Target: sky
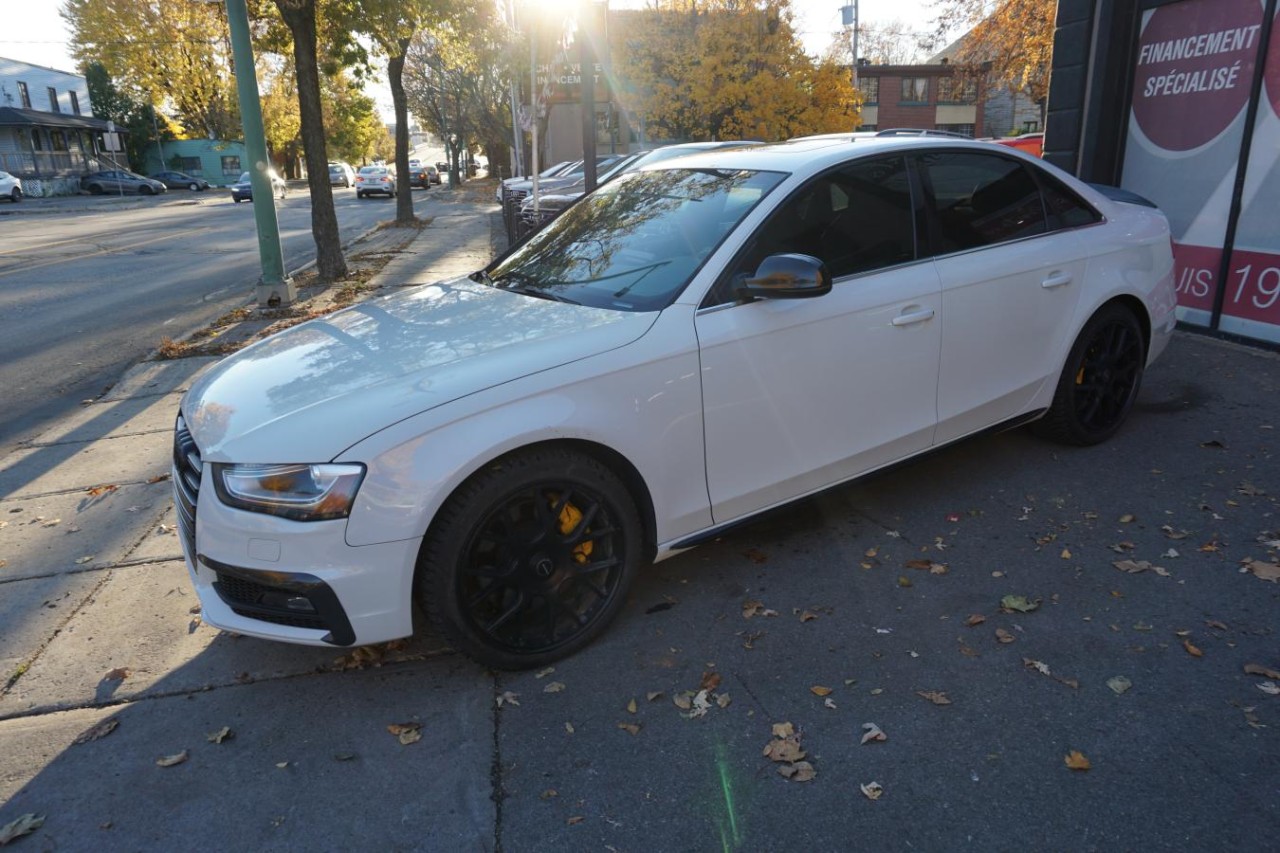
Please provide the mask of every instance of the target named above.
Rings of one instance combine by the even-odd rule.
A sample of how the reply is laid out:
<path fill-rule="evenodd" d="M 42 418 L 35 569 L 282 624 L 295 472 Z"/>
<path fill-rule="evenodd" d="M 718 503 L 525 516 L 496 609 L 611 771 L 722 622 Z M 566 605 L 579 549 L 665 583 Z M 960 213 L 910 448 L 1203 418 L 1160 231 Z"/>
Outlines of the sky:
<path fill-rule="evenodd" d="M 54 0 L 0 0 L 0 21 L 6 22 L 0 32 L 0 56 L 67 71 L 74 71 L 74 63 L 67 48 L 68 30 L 58 11 L 63 4 Z M 820 56 L 830 44 L 834 34 L 841 30 L 841 0 L 792 0 L 796 28 L 807 52 Z M 860 21 L 872 27 L 900 20 L 913 30 L 932 31 L 931 0 L 858 0 Z M 370 90 L 385 118 L 391 114 L 389 91 L 383 86 Z M 644 5 L 642 0 L 612 0 L 614 6 Z"/>

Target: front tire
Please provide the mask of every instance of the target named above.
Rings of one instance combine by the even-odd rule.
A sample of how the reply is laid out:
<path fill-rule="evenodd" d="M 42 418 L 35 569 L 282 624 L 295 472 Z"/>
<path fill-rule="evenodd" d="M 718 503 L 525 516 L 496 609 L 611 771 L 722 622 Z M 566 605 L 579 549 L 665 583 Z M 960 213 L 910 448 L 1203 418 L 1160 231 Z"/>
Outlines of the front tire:
<path fill-rule="evenodd" d="M 200 190 L 200 188 L 198 184 L 194 182 L 188 185 L 188 189 L 193 192 L 196 192 Z"/>
<path fill-rule="evenodd" d="M 1146 359 L 1146 348 L 1142 328 L 1133 311 L 1121 304 L 1112 303 L 1099 310 L 1084 326 L 1071 350 L 1058 383 L 1053 402 L 1047 414 L 1036 426 L 1037 433 L 1061 443 L 1083 446 L 1097 444 L 1113 436 L 1124 423 L 1138 395 Z"/>
<path fill-rule="evenodd" d="M 515 670 L 541 666 L 572 654 L 595 638 L 620 611 L 644 552 L 642 528 L 635 503 L 624 484 L 610 469 L 591 457 L 561 448 L 525 451 L 488 465 L 457 490 L 440 510 L 424 542 L 418 565 L 417 595 L 433 626 L 457 649 L 479 663 L 495 669 Z"/>
<path fill-rule="evenodd" d="M 138 189 L 139 194 L 149 196 L 154 194 L 154 190 L 150 186 L 143 185 Z"/>
<path fill-rule="evenodd" d="M 23 196 L 22 190 L 18 187 L 14 187 L 10 194 L 11 203 L 18 203 L 22 200 Z"/>

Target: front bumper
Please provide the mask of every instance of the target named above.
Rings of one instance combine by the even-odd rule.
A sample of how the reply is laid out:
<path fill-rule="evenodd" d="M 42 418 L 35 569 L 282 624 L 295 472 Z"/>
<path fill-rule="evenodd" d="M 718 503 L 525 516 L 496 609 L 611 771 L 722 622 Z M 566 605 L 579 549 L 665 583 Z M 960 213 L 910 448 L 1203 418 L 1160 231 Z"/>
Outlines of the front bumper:
<path fill-rule="evenodd" d="M 382 642 L 412 635 L 413 577 L 421 539 L 354 547 L 344 541 L 348 520 L 299 522 L 226 507 L 219 502 L 213 487 L 199 488 L 212 477 L 211 467 L 201 461 L 192 437 L 180 420 L 175 439 L 173 479 L 180 537 L 188 571 L 202 605 L 202 620 L 218 628 L 254 637 L 318 646 L 348 646 Z"/>

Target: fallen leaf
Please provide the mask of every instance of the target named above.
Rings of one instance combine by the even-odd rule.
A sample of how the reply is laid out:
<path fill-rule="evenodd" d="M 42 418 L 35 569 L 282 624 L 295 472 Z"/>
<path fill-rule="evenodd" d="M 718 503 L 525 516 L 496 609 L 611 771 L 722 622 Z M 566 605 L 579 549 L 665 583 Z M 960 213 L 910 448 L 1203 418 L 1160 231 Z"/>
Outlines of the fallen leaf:
<path fill-rule="evenodd" d="M 945 520 L 950 523 L 960 522 L 961 516 L 957 513 L 950 513 L 945 516 Z"/>
<path fill-rule="evenodd" d="M 816 777 L 816 770 L 808 761 L 799 761 L 792 764 L 779 767 L 778 772 L 790 781 L 799 782 L 806 782 L 811 780 Z"/>
<path fill-rule="evenodd" d="M 1280 695 L 1280 685 L 1271 681 L 1265 681 L 1255 685 L 1263 692 L 1273 696 Z"/>
<path fill-rule="evenodd" d="M 189 756 L 189 751 L 185 749 L 180 752 L 172 755 L 162 757 L 156 760 L 156 765 L 163 767 L 171 767 L 186 762 Z"/>
<path fill-rule="evenodd" d="M 808 610 L 805 610 L 799 614 L 799 620 L 803 623 L 818 619 L 818 614 Z"/>
<path fill-rule="evenodd" d="M 234 732 L 228 727 L 225 726 L 218 730 L 207 734 L 206 737 L 207 741 L 216 744 L 221 744 L 225 741 L 234 738 Z"/>
<path fill-rule="evenodd" d="M 743 552 L 743 555 L 747 557 L 753 562 L 757 564 L 762 564 L 768 560 L 768 555 L 757 548 L 752 547 Z"/>
<path fill-rule="evenodd" d="M 1002 628 L 996 630 L 995 634 L 998 641 L 1003 644 L 1013 643 L 1017 639 L 1014 635 Z"/>
<path fill-rule="evenodd" d="M 626 723 L 617 723 L 618 728 L 626 731 L 633 736 L 638 735 L 642 727 L 642 724 Z"/>
<path fill-rule="evenodd" d="M 1189 638 L 1182 638 L 1182 644 L 1185 650 L 1191 655 L 1195 657 L 1203 657 L 1203 651 L 1192 643 Z"/>
<path fill-rule="evenodd" d="M 48 528 L 55 527 L 61 523 L 61 518 L 54 518 L 56 519 L 46 520 L 41 523 L 41 527 Z"/>
<path fill-rule="evenodd" d="M 571 722 L 566 721 L 564 724 L 565 731 L 569 734 L 575 734 L 575 729 Z"/>
<path fill-rule="evenodd" d="M 112 484 L 94 486 L 86 490 L 87 494 L 92 497 L 97 497 L 103 494 L 112 492 L 117 490 L 119 486 Z"/>
<path fill-rule="evenodd" d="M 660 698 L 664 695 L 663 691 L 651 691 L 646 694 L 647 701 L 652 702 Z"/>
<path fill-rule="evenodd" d="M 1054 674 L 1045 662 L 1023 657 L 1024 666 L 1035 670 L 1039 673 L 1074 689 L 1078 689 L 1079 683 L 1076 679 L 1062 677 Z"/>
<path fill-rule="evenodd" d="M 1243 482 L 1237 487 L 1236 491 L 1241 494 L 1248 496 L 1265 496 L 1267 493 L 1263 490 L 1254 486 L 1251 483 Z"/>
<path fill-rule="evenodd" d="M 936 691 L 917 691 L 917 695 L 928 700 L 936 705 L 948 705 L 953 703 L 951 701 L 944 692 Z"/>
<path fill-rule="evenodd" d="M 1126 513 L 1119 517 L 1118 521 L 1125 524 L 1132 523 L 1136 520 L 1136 516 L 1132 514 Z"/>
<path fill-rule="evenodd" d="M 566 684 L 556 681 L 552 681 L 543 687 L 543 693 L 555 693 L 562 692 L 565 688 Z"/>
<path fill-rule="evenodd" d="M 905 576 L 899 576 L 897 583 L 899 587 L 904 588 L 909 588 L 913 586 L 913 583 L 909 577 Z"/>
<path fill-rule="evenodd" d="M 722 678 L 720 673 L 712 671 L 704 671 L 700 681 L 700 689 L 704 690 L 713 691 L 720 685 Z"/>
<path fill-rule="evenodd" d="M 1272 582 L 1280 582 L 1280 565 L 1251 559 L 1243 562 L 1246 569 L 1251 572 L 1260 579 Z"/>
<path fill-rule="evenodd" d="M 693 691 L 684 691 L 675 695 L 672 700 L 676 707 L 686 712 L 692 708 L 692 701 L 695 694 Z"/>
<path fill-rule="evenodd" d="M 1039 600 L 1033 601 L 1029 601 L 1025 596 L 1011 595 L 1007 595 L 1002 598 L 1000 603 L 1002 608 L 1008 611 L 1027 612 L 1032 612 L 1039 608 L 1040 604 Z"/>
<path fill-rule="evenodd" d="M 873 801 L 877 800 L 883 795 L 883 788 L 877 781 L 873 781 L 866 784 L 860 784 L 860 789 L 864 796 Z"/>
<path fill-rule="evenodd" d="M 0 846 L 6 845 L 17 838 L 30 834 L 42 826 L 46 816 L 28 813 L 21 816 L 0 828 Z"/>
<path fill-rule="evenodd" d="M 1280 671 L 1258 664 L 1250 663 L 1243 666 L 1243 670 L 1246 674 L 1257 675 L 1270 679 L 1276 680 L 1280 680 Z"/>
<path fill-rule="evenodd" d="M 505 705 L 519 706 L 518 695 L 511 691 L 506 691 L 496 697 L 496 703 L 499 708 Z"/>
<path fill-rule="evenodd" d="M 90 554 L 81 557 L 75 560 L 75 564 L 80 565 L 86 564 L 90 562 L 94 559 L 95 555 Z"/>
<path fill-rule="evenodd" d="M 541 679 L 555 672 L 555 666 L 551 666 L 543 669 L 535 673 L 535 679 Z"/>
<path fill-rule="evenodd" d="M 545 800 L 553 798 L 558 796 L 558 791 L 555 789 L 546 789 L 539 795 L 541 799 Z"/>
<path fill-rule="evenodd" d="M 887 740 L 887 735 L 874 723 L 868 723 L 861 724 L 865 732 L 862 736 L 860 743 L 862 745 L 872 742 L 883 742 Z"/>
<path fill-rule="evenodd" d="M 806 753 L 800 745 L 798 735 L 793 734 L 787 737 L 771 740 L 766 746 L 762 754 L 774 762 L 785 763 L 795 762 L 805 757 Z"/>
<path fill-rule="evenodd" d="M 106 736 L 116 729 L 119 724 L 119 718 L 112 718 L 99 723 L 80 733 L 72 743 L 80 745 L 94 741 Z"/>
<path fill-rule="evenodd" d="M 730 705 L 732 700 L 730 695 L 722 693 L 716 695 L 716 703 L 721 709 L 726 708 Z"/>
<path fill-rule="evenodd" d="M 123 667 L 118 667 L 107 672 L 103 677 L 103 681 L 122 681 L 130 675 L 130 670 Z"/>
<path fill-rule="evenodd" d="M 1168 539 L 1179 540 L 1187 538 L 1190 534 L 1184 530 L 1178 530 L 1169 525 L 1163 525 L 1160 529 Z"/>
<path fill-rule="evenodd" d="M 748 600 L 743 602 L 743 619 L 749 619 L 755 616 L 776 617 L 778 614 L 776 610 L 765 608 L 762 602 L 753 600 Z"/>
<path fill-rule="evenodd" d="M 711 708 L 711 704 L 707 690 L 700 690 L 693 696 L 691 709 L 683 715 L 690 720 L 704 716 Z"/>
<path fill-rule="evenodd" d="M 1060 559 L 1072 559 L 1072 552 L 1068 548 L 1064 548 L 1060 554 Z"/>
<path fill-rule="evenodd" d="M 1205 625 L 1210 628 L 1222 631 L 1227 631 L 1229 630 L 1227 625 L 1217 620 L 1206 620 Z"/>
<path fill-rule="evenodd" d="M 1126 676 L 1114 676 L 1106 681 L 1107 686 L 1111 689 L 1119 696 L 1129 690 L 1132 686 L 1132 682 Z"/>
<path fill-rule="evenodd" d="M 147 484 L 153 484 L 165 481 L 170 479 L 170 473 L 163 473 L 147 479 Z"/>
<path fill-rule="evenodd" d="M 413 722 L 399 724 L 391 724 L 387 726 L 387 731 L 398 738 L 399 742 L 403 745 L 408 745 L 420 741 L 422 737 L 421 730 L 421 723 Z"/>
<path fill-rule="evenodd" d="M 980 625 L 986 621 L 986 616 L 979 614 L 973 614 L 968 617 L 965 624 L 970 627 Z"/>
<path fill-rule="evenodd" d="M 1110 550 L 1120 553 L 1125 553 L 1133 550 L 1135 547 L 1134 543 L 1127 541 L 1121 541 L 1123 542 L 1116 543 L 1109 546 Z"/>
<path fill-rule="evenodd" d="M 870 547 L 864 553 L 865 558 L 875 558 L 878 553 L 878 548 L 874 547 Z"/>
<path fill-rule="evenodd" d="M 815 685 L 810 687 L 810 692 L 819 697 L 825 697 L 832 693 L 832 688 L 819 685 Z"/>
<path fill-rule="evenodd" d="M 585 820 L 585 816 L 571 816 L 566 820 L 566 824 L 571 826 L 576 825 L 581 823 Z"/>
<path fill-rule="evenodd" d="M 1080 751 L 1072 751 L 1064 757 L 1064 762 L 1068 768 L 1074 771 L 1087 771 L 1092 767 L 1089 761 Z"/>
<path fill-rule="evenodd" d="M 627 711 L 632 714 L 637 714 L 638 706 L 636 701 L 633 697 L 626 706 Z"/>
<path fill-rule="evenodd" d="M 357 754 L 352 752 L 341 752 L 333 754 L 333 760 L 341 762 L 353 761 L 357 756 Z"/>
<path fill-rule="evenodd" d="M 832 698 L 828 697 L 823 700 L 823 705 L 827 708 L 833 710 L 837 710 L 837 704 Z"/>
<path fill-rule="evenodd" d="M 1145 560 L 1123 560 L 1113 562 L 1113 566 L 1123 572 L 1135 574 L 1150 571 L 1165 577 L 1169 576 L 1169 572 L 1162 567 L 1153 564 Z"/>

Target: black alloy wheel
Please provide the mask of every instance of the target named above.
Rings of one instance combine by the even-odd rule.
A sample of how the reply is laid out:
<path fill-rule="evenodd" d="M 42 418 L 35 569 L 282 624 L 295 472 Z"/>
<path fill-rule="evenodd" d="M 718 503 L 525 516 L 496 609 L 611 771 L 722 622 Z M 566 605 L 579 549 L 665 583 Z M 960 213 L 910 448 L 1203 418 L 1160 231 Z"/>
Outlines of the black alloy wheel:
<path fill-rule="evenodd" d="M 441 509 L 424 544 L 419 573 L 419 598 L 437 630 L 455 647 L 478 662 L 496 669 L 521 669 L 543 665 L 571 654 L 594 638 L 617 615 L 640 562 L 643 536 L 635 503 L 619 478 L 597 460 L 567 450 L 547 449 L 510 456 L 476 474 Z"/>
<path fill-rule="evenodd" d="M 1038 431 L 1047 437 L 1067 444 L 1090 445 L 1102 442 L 1118 431 L 1132 409 L 1140 388 L 1146 357 L 1146 347 L 1142 328 L 1131 310 L 1121 304 L 1113 303 L 1102 308 L 1085 326 L 1073 346 L 1064 368 L 1049 412 L 1038 424 Z"/>

